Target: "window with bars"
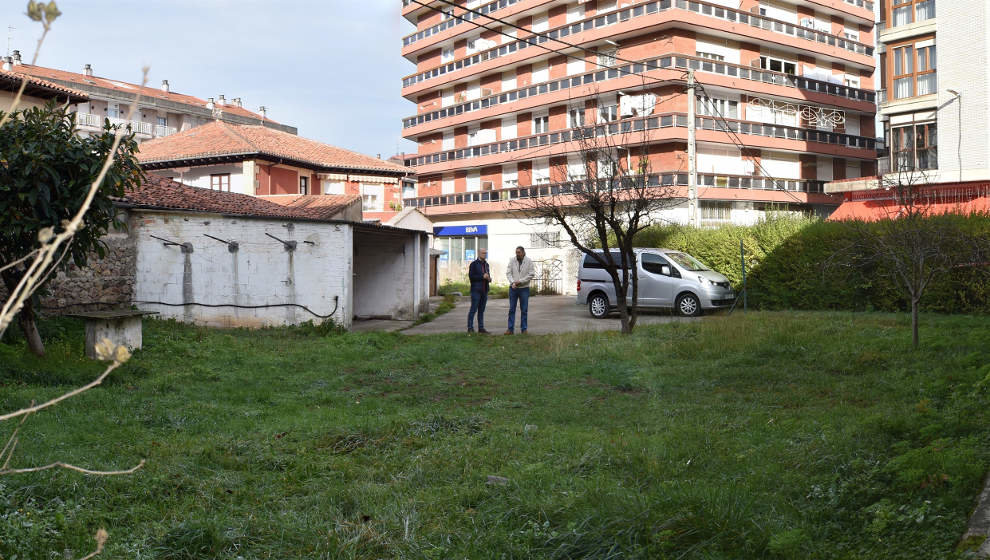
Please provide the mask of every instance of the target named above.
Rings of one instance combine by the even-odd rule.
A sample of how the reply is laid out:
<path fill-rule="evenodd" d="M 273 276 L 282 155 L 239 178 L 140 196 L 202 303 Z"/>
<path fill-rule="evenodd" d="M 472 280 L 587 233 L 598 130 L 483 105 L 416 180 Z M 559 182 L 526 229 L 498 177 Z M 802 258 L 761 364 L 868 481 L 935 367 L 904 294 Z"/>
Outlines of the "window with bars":
<path fill-rule="evenodd" d="M 230 192 L 230 173 L 226 173 L 224 174 L 210 174 L 210 186 L 211 190 L 225 191 Z"/>
<path fill-rule="evenodd" d="M 726 222 L 731 220 L 731 202 L 700 201 L 701 218 L 703 222 Z"/>
<path fill-rule="evenodd" d="M 554 232 L 530 233 L 530 248 L 534 249 L 557 248 L 561 246 L 560 231 L 552 231 Z"/>
<path fill-rule="evenodd" d="M 890 128 L 892 166 L 894 171 L 905 171 L 937 169 L 937 128 L 936 123 L 924 123 Z"/>

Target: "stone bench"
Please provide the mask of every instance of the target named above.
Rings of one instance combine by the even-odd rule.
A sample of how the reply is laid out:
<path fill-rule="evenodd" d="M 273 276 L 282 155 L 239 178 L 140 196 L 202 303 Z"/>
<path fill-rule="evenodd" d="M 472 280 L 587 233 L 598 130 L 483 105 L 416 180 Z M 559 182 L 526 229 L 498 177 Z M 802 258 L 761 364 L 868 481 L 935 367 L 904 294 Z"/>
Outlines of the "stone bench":
<path fill-rule="evenodd" d="M 83 319 L 85 323 L 85 348 L 87 357 L 94 359 L 99 359 L 95 349 L 97 343 L 105 338 L 118 346 L 122 345 L 133 351 L 142 348 L 142 316 L 156 314 L 158 312 L 130 310 L 112 310 L 106 311 L 76 313 L 68 316 Z"/>

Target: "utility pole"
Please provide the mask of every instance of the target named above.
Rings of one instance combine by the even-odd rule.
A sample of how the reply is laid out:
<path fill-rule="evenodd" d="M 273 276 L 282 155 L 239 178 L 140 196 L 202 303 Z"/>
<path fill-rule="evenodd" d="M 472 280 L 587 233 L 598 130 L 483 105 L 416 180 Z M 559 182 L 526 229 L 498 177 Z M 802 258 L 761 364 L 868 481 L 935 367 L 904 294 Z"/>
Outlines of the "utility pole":
<path fill-rule="evenodd" d="M 688 195 L 689 221 L 690 225 L 696 227 L 700 226 L 698 207 L 697 178 L 696 151 L 696 86 L 694 70 L 689 68 L 687 72 L 688 118 Z"/>

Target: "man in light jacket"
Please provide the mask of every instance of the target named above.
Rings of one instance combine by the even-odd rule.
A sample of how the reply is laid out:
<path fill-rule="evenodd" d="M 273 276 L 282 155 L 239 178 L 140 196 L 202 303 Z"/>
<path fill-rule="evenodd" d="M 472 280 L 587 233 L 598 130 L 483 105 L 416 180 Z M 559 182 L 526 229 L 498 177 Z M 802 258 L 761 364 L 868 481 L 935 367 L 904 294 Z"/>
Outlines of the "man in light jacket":
<path fill-rule="evenodd" d="M 509 303 L 508 326 L 505 335 L 514 335 L 514 328 L 516 308 L 517 301 L 521 312 L 520 329 L 523 334 L 527 333 L 528 301 L 530 292 L 529 285 L 534 276 L 534 266 L 531 260 L 525 256 L 525 249 L 520 246 L 515 249 L 515 257 L 507 264 L 506 275 L 510 285 L 509 294 Z"/>

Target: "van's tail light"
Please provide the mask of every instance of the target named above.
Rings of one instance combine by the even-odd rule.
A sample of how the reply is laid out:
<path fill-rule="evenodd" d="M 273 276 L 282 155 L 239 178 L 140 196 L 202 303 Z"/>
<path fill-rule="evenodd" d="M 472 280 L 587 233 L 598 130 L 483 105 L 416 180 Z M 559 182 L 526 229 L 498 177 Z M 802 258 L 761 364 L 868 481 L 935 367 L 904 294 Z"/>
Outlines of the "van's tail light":
<path fill-rule="evenodd" d="M 581 290 L 581 282 L 580 277 L 577 281 L 577 291 L 580 292 Z"/>

